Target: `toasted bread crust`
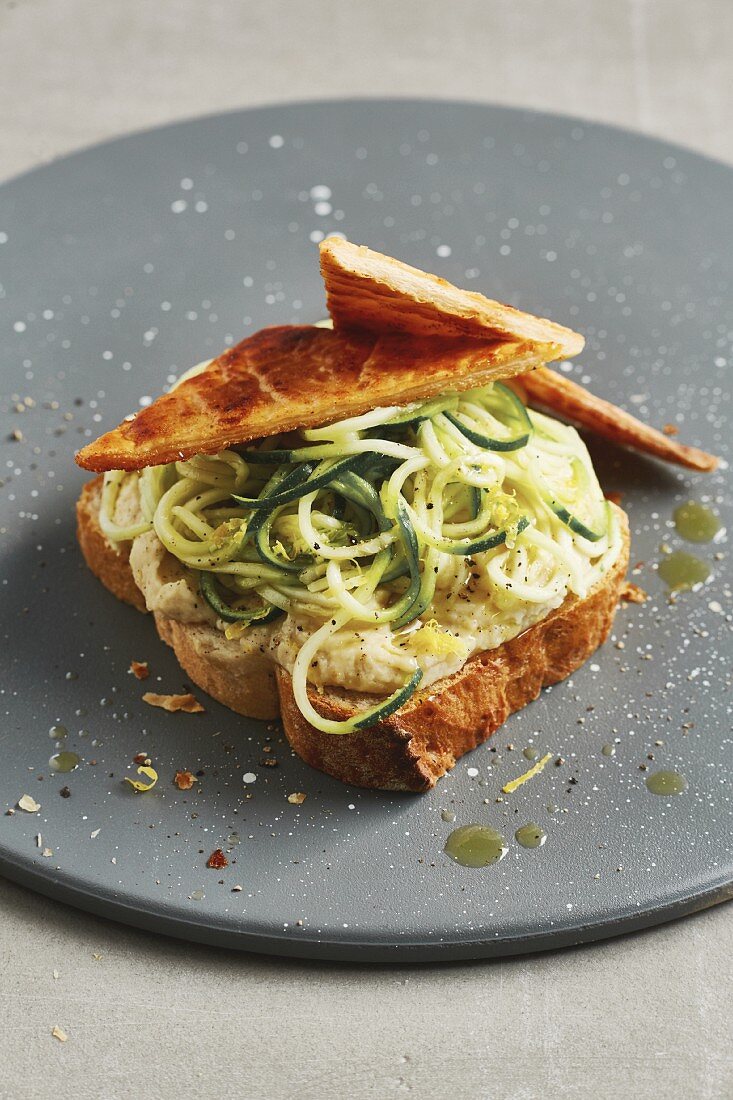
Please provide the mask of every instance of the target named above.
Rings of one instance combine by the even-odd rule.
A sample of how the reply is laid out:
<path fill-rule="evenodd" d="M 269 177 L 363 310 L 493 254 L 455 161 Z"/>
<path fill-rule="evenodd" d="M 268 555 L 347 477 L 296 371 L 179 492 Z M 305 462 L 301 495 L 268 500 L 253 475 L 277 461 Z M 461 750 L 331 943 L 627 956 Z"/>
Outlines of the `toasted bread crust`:
<path fill-rule="evenodd" d="M 145 599 L 134 581 L 129 564 L 130 544 L 122 542 L 116 549 L 107 541 L 99 525 L 99 519 L 103 482 L 103 476 L 98 476 L 84 486 L 76 505 L 77 521 L 77 538 L 87 565 L 93 574 L 119 599 L 133 606 L 142 612 L 146 611 Z"/>
<path fill-rule="evenodd" d="M 711 472 L 719 466 L 719 458 L 692 446 L 680 443 L 639 420 L 624 410 L 592 394 L 578 383 L 544 366 L 519 378 L 510 380 L 510 384 L 526 403 L 548 409 L 574 424 L 612 442 L 697 471 Z"/>
<path fill-rule="evenodd" d="M 529 341 L 545 347 L 546 361 L 565 358 L 581 353 L 584 345 L 583 335 L 546 319 L 534 316 L 474 292 L 459 289 L 440 277 L 422 271 L 395 259 L 337 237 L 329 237 L 319 245 L 322 274 L 326 288 L 328 309 L 336 329 L 360 329 L 378 332 L 403 332 L 421 338 L 450 336 L 489 339 Z"/>
<path fill-rule="evenodd" d="M 415 695 L 401 711 L 370 729 L 345 736 L 322 734 L 307 722 L 295 703 L 290 675 L 262 654 L 252 654 L 245 674 L 232 675 L 220 632 L 208 624 L 185 624 L 155 613 L 154 619 L 160 638 L 172 647 L 183 670 L 193 683 L 224 705 L 250 718 L 271 719 L 281 714 L 285 732 L 294 750 L 309 764 L 350 784 L 372 788 L 421 792 L 429 789 L 466 753 L 488 738 L 510 715 L 537 697 L 542 687 L 560 681 L 576 670 L 609 635 L 628 562 L 628 526 L 624 512 L 616 509 L 624 534 L 624 546 L 617 562 L 585 599 L 568 598 L 560 608 L 513 640 L 470 659 L 460 671 Z M 79 542 L 90 570 L 119 598 L 145 612 L 144 599 L 134 582 L 125 550 L 116 551 L 104 538 L 98 524 L 101 477 L 86 485 L 77 504 Z M 374 702 L 374 698 L 336 689 L 323 694 L 310 692 L 311 703 L 327 718 L 343 719 Z"/>
<path fill-rule="evenodd" d="M 615 509 L 624 533 L 624 544 L 618 560 L 584 600 L 569 597 L 556 611 L 518 636 L 495 649 L 473 656 L 460 671 L 415 695 L 403 709 L 372 728 L 349 735 L 338 736 L 322 733 L 309 724 L 296 705 L 290 676 L 284 669 L 277 669 L 283 724 L 290 744 L 307 763 L 350 784 L 364 787 L 422 792 L 431 788 L 463 755 L 487 739 L 513 713 L 537 698 L 542 688 L 562 680 L 583 664 L 607 637 L 613 621 L 628 562 L 629 541 L 628 524 L 624 512 Z M 325 718 L 343 720 L 374 700 L 348 692 L 330 691 L 323 694 L 310 690 L 310 702 Z"/>
<path fill-rule="evenodd" d="M 406 404 L 448 392 L 457 392 L 528 371 L 553 358 L 554 347 L 527 341 L 440 337 L 422 340 L 399 333 L 376 334 L 342 333 L 316 326 L 280 326 L 260 330 L 211 362 L 202 373 L 188 379 L 83 449 L 75 457 L 80 466 L 94 471 L 135 470 L 200 454 L 213 454 L 231 446 L 299 428 L 321 426 L 335 419 L 364 413 L 376 407 Z"/>

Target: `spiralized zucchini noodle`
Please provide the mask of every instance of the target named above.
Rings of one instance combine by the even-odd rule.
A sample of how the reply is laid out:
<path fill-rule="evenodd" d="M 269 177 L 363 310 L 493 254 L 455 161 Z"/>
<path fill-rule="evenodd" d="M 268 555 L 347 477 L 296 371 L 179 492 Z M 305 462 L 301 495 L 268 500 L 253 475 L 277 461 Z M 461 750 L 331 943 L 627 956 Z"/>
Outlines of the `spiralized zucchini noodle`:
<path fill-rule="evenodd" d="M 584 445 L 575 430 L 525 407 L 509 387 L 499 383 L 403 407 L 383 408 L 326 426 L 145 470 L 136 476 L 114 471 L 104 477 L 101 528 L 110 541 L 131 540 L 152 529 L 167 551 L 196 575 L 200 591 L 229 638 L 244 635 L 249 627 L 287 616 L 310 622 L 292 666 L 293 693 L 303 715 L 317 729 L 335 735 L 368 728 L 403 706 L 422 679 L 420 652 L 461 652 L 461 641 L 442 628 L 434 609 L 438 578 L 462 561 L 469 566 L 461 575 L 481 579 L 496 616 L 559 604 L 569 591 L 582 599 L 588 587 L 618 556 L 621 538 L 610 507 L 604 499 Z M 311 701 L 319 653 L 346 626 L 357 631 L 387 628 L 396 639 L 411 638 L 412 649 L 403 655 L 404 682 L 385 699 L 345 721 L 324 719 Z M 138 477 L 141 520 L 128 527 L 114 523 L 117 500 L 128 477 Z"/>

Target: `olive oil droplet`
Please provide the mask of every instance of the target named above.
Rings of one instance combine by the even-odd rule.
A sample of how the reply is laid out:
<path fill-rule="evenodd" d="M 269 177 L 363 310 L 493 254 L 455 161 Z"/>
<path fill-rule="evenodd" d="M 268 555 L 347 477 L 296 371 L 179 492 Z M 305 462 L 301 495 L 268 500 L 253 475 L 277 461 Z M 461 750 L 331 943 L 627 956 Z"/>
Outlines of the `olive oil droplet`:
<path fill-rule="evenodd" d="M 685 791 L 688 787 L 688 783 L 685 777 L 676 771 L 662 770 L 648 776 L 645 782 L 647 787 L 650 792 L 656 795 L 677 795 Z"/>
<path fill-rule="evenodd" d="M 680 536 L 687 541 L 698 543 L 704 543 L 712 541 L 721 529 L 721 523 L 715 512 L 706 506 L 694 501 L 688 501 L 674 510 L 673 517 L 676 529 Z"/>
<path fill-rule="evenodd" d="M 509 850 L 502 835 L 494 829 L 477 823 L 460 826 L 448 836 L 444 850 L 449 857 L 462 866 L 477 868 L 486 866 L 502 860 Z"/>
<path fill-rule="evenodd" d="M 49 738 L 56 740 L 62 740 L 68 736 L 68 728 L 59 724 L 50 727 L 49 732 Z"/>
<path fill-rule="evenodd" d="M 616 750 L 614 745 L 609 743 L 602 746 L 601 751 L 602 755 L 607 757 L 611 757 L 615 755 Z"/>
<path fill-rule="evenodd" d="M 53 771 L 60 773 L 68 773 L 76 769 L 81 759 L 78 754 L 70 751 L 61 751 L 49 757 L 49 765 Z"/>
<path fill-rule="evenodd" d="M 526 746 L 522 751 L 524 757 L 528 760 L 534 760 L 538 755 L 538 750 L 533 746 Z"/>
<path fill-rule="evenodd" d="M 516 830 L 515 835 L 515 839 L 519 845 L 525 848 L 532 849 L 543 846 L 547 840 L 547 835 L 541 827 L 534 823 L 530 822 Z"/>
<path fill-rule="evenodd" d="M 667 584 L 671 591 L 678 591 L 689 590 L 704 583 L 709 577 L 711 572 L 710 566 L 704 561 L 683 551 L 675 551 L 661 559 L 658 568 L 658 572 L 663 581 Z"/>

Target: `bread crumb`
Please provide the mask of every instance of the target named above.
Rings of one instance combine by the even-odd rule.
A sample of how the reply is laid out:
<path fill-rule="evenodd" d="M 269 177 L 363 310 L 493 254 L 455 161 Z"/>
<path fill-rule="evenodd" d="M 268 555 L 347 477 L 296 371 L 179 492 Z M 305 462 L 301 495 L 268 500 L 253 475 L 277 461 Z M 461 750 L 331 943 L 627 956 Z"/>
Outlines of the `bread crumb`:
<path fill-rule="evenodd" d="M 676 436 L 679 432 L 679 428 L 675 425 L 671 423 L 666 423 L 662 429 L 663 433 L 668 436 Z"/>
<path fill-rule="evenodd" d="M 623 601 L 638 604 L 644 604 L 648 598 L 648 594 L 640 587 L 626 580 L 620 592 L 620 599 Z"/>
<path fill-rule="evenodd" d="M 61 1027 L 54 1026 L 51 1031 L 51 1035 L 60 1042 L 65 1043 L 68 1039 L 67 1035 Z"/>
<path fill-rule="evenodd" d="M 306 793 L 302 792 L 293 792 L 287 796 L 288 803 L 299 805 L 305 802 L 307 797 Z"/>
<path fill-rule="evenodd" d="M 146 692 L 142 697 L 143 701 L 152 706 L 158 707 L 170 712 L 202 713 L 205 709 L 191 693 L 169 695 Z"/>
<path fill-rule="evenodd" d="M 22 810 L 29 813 L 34 813 L 40 810 L 41 806 L 33 797 L 25 793 L 18 801 L 18 807 Z"/>
<path fill-rule="evenodd" d="M 188 790 L 192 788 L 196 782 L 196 778 L 193 773 L 187 770 L 178 770 L 175 774 L 173 782 L 178 789 L 183 790 Z"/>
<path fill-rule="evenodd" d="M 147 661 L 140 662 L 135 660 L 132 660 L 129 671 L 139 680 L 144 680 L 148 678 L 150 674 L 149 666 Z"/>

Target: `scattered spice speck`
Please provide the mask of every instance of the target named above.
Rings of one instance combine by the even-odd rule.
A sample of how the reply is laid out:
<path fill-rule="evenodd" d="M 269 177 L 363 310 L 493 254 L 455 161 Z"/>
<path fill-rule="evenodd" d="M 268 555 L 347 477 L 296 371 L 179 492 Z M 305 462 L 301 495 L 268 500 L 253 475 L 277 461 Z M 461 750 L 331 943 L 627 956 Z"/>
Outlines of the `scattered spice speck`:
<path fill-rule="evenodd" d="M 142 700 L 152 706 L 158 707 L 170 712 L 203 713 L 205 709 L 192 693 L 178 694 L 162 694 L 147 692 L 142 695 Z"/>
<path fill-rule="evenodd" d="M 207 860 L 206 866 L 211 869 L 221 869 L 228 866 L 229 862 L 222 849 L 216 849 L 209 857 Z"/>
<path fill-rule="evenodd" d="M 63 798 L 69 798 L 71 795 L 71 790 L 67 785 L 59 789 L 59 795 Z"/>
<path fill-rule="evenodd" d="M 25 793 L 18 801 L 18 807 L 22 810 L 29 813 L 34 813 L 40 810 L 41 806 L 33 797 Z"/>
<path fill-rule="evenodd" d="M 139 680 L 144 680 L 148 678 L 150 674 L 149 666 L 147 661 L 141 661 L 132 660 L 131 662 L 129 671 Z"/>
<path fill-rule="evenodd" d="M 293 792 L 287 796 L 288 802 L 292 804 L 300 805 L 304 803 L 307 797 L 306 793 L 302 792 Z"/>

